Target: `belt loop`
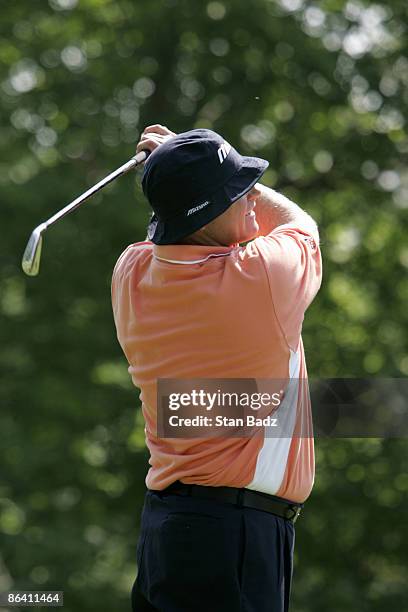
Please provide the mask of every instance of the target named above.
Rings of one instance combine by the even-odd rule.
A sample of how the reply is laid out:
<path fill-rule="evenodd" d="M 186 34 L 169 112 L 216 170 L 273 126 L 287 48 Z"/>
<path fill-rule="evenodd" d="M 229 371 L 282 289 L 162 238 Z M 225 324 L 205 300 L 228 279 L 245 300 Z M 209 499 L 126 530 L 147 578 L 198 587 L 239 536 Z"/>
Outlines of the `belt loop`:
<path fill-rule="evenodd" d="M 293 523 L 295 523 L 297 519 L 298 518 L 302 508 L 302 506 L 296 505 L 291 505 L 291 504 L 288 506 L 289 516 L 287 511 L 286 516 L 286 518 L 292 522 Z"/>

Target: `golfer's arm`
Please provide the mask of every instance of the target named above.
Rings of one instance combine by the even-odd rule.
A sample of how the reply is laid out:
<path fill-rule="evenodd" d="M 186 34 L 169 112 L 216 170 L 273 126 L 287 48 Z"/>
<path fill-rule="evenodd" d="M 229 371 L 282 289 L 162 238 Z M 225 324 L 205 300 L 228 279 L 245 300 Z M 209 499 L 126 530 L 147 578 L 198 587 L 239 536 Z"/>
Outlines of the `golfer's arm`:
<path fill-rule="evenodd" d="M 259 236 L 266 236 L 279 226 L 286 224 L 293 224 L 306 231 L 318 236 L 318 230 L 317 225 L 313 218 L 301 208 L 282 194 L 277 192 L 272 189 L 260 184 L 256 185 L 260 189 L 261 194 L 256 201 L 256 216 L 259 227 Z"/>

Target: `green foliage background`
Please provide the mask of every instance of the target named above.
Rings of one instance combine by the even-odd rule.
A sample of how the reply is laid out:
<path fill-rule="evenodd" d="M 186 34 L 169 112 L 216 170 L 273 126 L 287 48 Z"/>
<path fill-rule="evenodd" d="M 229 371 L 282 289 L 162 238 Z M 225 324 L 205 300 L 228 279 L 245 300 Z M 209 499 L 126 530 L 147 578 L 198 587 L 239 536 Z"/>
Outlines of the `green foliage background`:
<path fill-rule="evenodd" d="M 137 391 L 132 388 L 116 337 L 110 307 L 110 273 L 124 246 L 144 238 L 148 211 L 137 180 L 125 176 L 46 234 L 40 277 L 31 280 L 22 274 L 19 261 L 32 228 L 130 157 L 143 126 L 161 122 L 176 131 L 205 126 L 219 131 L 243 153 L 263 156 L 272 162 L 264 180 L 308 209 L 319 222 L 325 266 L 323 288 L 307 314 L 303 331 L 311 377 L 408 376 L 407 321 L 408 278 L 407 211 L 408 207 L 407 130 L 408 77 L 407 4 L 402 0 L 372 2 L 333 0 L 160 1 L 102 0 L 23 0 L 2 3 L 0 45 L 0 186 L 1 190 L 0 295 L 1 330 L 0 439 L 0 589 L 64 589 L 66 611 L 127 610 L 135 570 L 135 550 L 147 462 Z M 318 440 L 316 486 L 298 526 L 292 612 L 380 612 L 407 607 L 407 445 L 406 440 Z"/>

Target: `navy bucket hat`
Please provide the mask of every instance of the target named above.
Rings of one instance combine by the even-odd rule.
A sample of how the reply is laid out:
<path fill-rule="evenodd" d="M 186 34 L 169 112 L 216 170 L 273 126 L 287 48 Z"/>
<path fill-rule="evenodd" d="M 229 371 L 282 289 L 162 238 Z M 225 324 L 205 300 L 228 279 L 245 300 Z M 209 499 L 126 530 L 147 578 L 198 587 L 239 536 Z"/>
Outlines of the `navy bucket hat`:
<path fill-rule="evenodd" d="M 142 181 L 142 188 L 154 212 L 148 228 L 148 238 L 155 244 L 174 244 L 207 224 L 227 210 L 231 204 L 248 192 L 259 180 L 269 165 L 267 161 L 259 158 L 242 156 L 217 133 L 206 129 L 194 129 L 187 132 L 181 133 L 165 142 L 152 152 L 145 163 Z"/>

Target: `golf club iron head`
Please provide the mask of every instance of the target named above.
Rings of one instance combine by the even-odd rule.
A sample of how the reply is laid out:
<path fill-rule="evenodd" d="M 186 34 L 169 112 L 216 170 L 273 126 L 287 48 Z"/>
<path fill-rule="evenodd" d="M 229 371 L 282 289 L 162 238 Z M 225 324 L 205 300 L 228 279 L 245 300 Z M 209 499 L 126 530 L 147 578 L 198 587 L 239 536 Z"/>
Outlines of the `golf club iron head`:
<path fill-rule="evenodd" d="M 23 255 L 22 264 L 23 271 L 30 276 L 36 276 L 39 271 L 43 239 L 42 234 L 47 227 L 45 223 L 42 223 L 34 229 L 30 237 Z"/>
<path fill-rule="evenodd" d="M 73 211 L 81 205 L 89 198 L 114 180 L 133 169 L 138 165 L 144 162 L 150 154 L 150 150 L 142 150 L 125 163 L 75 199 L 47 220 L 35 228 L 30 237 L 25 250 L 22 260 L 22 270 L 29 276 L 35 276 L 39 273 L 42 245 L 42 234 L 47 228 Z"/>

